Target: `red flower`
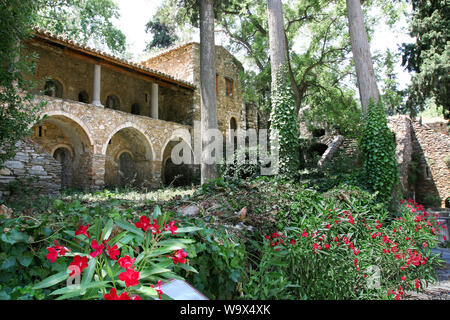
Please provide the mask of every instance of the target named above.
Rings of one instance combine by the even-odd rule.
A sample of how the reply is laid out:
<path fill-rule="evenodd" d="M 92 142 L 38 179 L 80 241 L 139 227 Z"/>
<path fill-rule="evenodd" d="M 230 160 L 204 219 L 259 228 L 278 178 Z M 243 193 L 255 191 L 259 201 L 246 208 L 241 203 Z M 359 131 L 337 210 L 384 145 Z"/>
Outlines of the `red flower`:
<path fill-rule="evenodd" d="M 131 257 L 127 255 L 118 260 L 118 263 L 122 268 L 127 269 L 134 263 L 135 259 L 136 258 L 131 259 Z"/>
<path fill-rule="evenodd" d="M 46 258 L 50 260 L 51 263 L 54 263 L 56 260 L 58 256 L 58 251 L 52 247 L 47 247 L 47 249 L 49 252 L 46 256 Z"/>
<path fill-rule="evenodd" d="M 77 268 L 68 268 L 72 270 L 71 274 L 68 276 L 72 277 L 72 276 L 81 274 L 82 271 L 87 267 L 88 267 L 88 259 L 86 256 L 82 257 L 81 257 L 78 255 L 76 255 L 73 260 L 71 264 L 68 266 L 74 266 Z"/>
<path fill-rule="evenodd" d="M 90 254 L 92 258 L 98 257 L 97 256 L 102 254 L 103 250 L 105 247 L 104 243 L 103 243 L 100 245 L 98 244 L 96 240 L 93 240 L 91 244 L 91 246 L 95 251 Z"/>
<path fill-rule="evenodd" d="M 128 296 L 127 292 L 123 292 L 120 296 L 117 296 L 116 290 L 115 288 L 111 288 L 110 293 L 104 295 L 105 300 L 140 300 L 142 299 L 138 296 L 135 296 L 133 299 Z"/>
<path fill-rule="evenodd" d="M 171 221 L 170 224 L 165 226 L 164 230 L 166 231 L 170 231 L 173 233 L 171 234 L 176 234 L 176 230 L 178 229 L 175 225 L 175 221 Z"/>
<path fill-rule="evenodd" d="M 127 287 L 138 285 L 139 283 L 138 278 L 139 280 L 139 272 L 135 271 L 132 269 L 127 269 L 126 272 L 122 272 L 119 276 L 119 280 L 124 281 Z"/>
<path fill-rule="evenodd" d="M 420 287 L 420 283 L 419 279 L 416 279 L 415 281 L 415 285 L 416 289 L 419 289 Z"/>
<path fill-rule="evenodd" d="M 78 230 L 76 231 L 75 232 L 75 236 L 82 234 L 89 238 L 90 238 L 90 236 L 87 232 L 87 230 L 89 227 L 89 225 L 85 225 L 87 226 L 79 226 Z"/>
<path fill-rule="evenodd" d="M 294 239 L 293 238 L 290 242 L 291 245 L 295 245 L 296 244 L 296 240 Z"/>
<path fill-rule="evenodd" d="M 180 263 L 183 264 L 185 263 L 185 258 L 187 255 L 187 253 L 186 252 L 182 250 L 178 250 L 174 255 L 175 256 L 170 257 L 173 261 L 174 264 Z"/>
<path fill-rule="evenodd" d="M 152 220 L 154 221 L 153 225 L 151 226 L 152 234 L 161 233 L 160 228 L 159 230 L 159 225 L 157 224 L 156 219 Z"/>
<path fill-rule="evenodd" d="M 329 250 L 330 246 L 328 243 L 324 245 L 327 250 Z"/>
<path fill-rule="evenodd" d="M 306 232 L 306 229 L 302 234 L 301 236 L 304 237 L 308 237 L 309 234 Z"/>
<path fill-rule="evenodd" d="M 158 280 L 158 285 L 155 289 L 153 284 L 149 287 L 153 288 L 157 291 L 159 298 L 161 301 L 161 296 L 163 293 L 161 289 L 161 280 Z"/>
<path fill-rule="evenodd" d="M 108 244 L 108 256 L 113 260 L 117 260 L 117 256 L 120 255 L 120 250 L 119 252 L 117 244 L 112 247 L 111 248 Z"/>
<path fill-rule="evenodd" d="M 150 219 L 145 216 L 141 216 L 140 219 L 140 221 L 135 224 L 137 226 L 135 227 L 141 228 L 144 232 L 151 228 L 153 226 L 150 223 Z"/>

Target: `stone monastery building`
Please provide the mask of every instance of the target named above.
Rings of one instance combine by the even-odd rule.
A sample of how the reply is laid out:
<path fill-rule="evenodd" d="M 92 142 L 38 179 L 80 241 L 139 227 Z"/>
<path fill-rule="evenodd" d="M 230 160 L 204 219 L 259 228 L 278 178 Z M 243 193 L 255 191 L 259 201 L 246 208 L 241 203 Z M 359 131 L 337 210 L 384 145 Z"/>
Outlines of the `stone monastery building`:
<path fill-rule="evenodd" d="M 33 36 L 26 45 L 27 53 L 37 52 L 36 70 L 33 76 L 39 85 L 33 92 L 36 102 L 43 99 L 47 102 L 40 115 L 45 115 L 42 121 L 33 127 L 33 135 L 23 142 L 15 158 L 7 162 L 5 169 L 0 171 L 0 191 L 6 192 L 5 184 L 16 179 L 32 176 L 36 178 L 34 183 L 46 192 L 57 192 L 61 187 L 76 187 L 86 189 L 131 185 L 153 187 L 171 183 L 178 174 L 190 179 L 198 172 L 198 165 L 174 165 L 170 157 L 172 148 L 181 140 L 183 131 L 192 133 L 194 121 L 200 121 L 200 48 L 198 43 L 188 43 L 168 50 L 140 64 L 129 62 L 50 33 L 36 29 Z M 243 69 L 242 64 L 221 46 L 216 46 L 216 64 L 218 126 L 224 135 L 228 129 L 244 128 L 255 128 L 258 114 L 253 110 L 248 110 L 242 99 L 240 73 Z M 187 141 L 190 146 L 194 141 Z"/>

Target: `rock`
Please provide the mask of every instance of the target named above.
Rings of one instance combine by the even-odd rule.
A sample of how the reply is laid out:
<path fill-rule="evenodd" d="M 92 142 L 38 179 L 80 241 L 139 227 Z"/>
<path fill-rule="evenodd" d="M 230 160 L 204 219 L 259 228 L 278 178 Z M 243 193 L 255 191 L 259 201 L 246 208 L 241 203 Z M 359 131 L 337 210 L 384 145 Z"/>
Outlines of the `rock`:
<path fill-rule="evenodd" d="M 188 205 L 188 206 L 177 210 L 177 212 L 183 215 L 184 216 L 191 216 L 198 215 L 200 211 L 200 209 L 195 205 Z"/>
<path fill-rule="evenodd" d="M 13 213 L 12 209 L 8 208 L 4 205 L 0 205 L 0 215 L 2 215 L 7 219 L 11 219 L 12 217 L 12 211 Z"/>
<path fill-rule="evenodd" d="M 239 218 L 237 219 L 242 222 L 243 221 L 245 220 L 247 213 L 248 210 L 247 207 L 243 207 L 238 214 Z"/>

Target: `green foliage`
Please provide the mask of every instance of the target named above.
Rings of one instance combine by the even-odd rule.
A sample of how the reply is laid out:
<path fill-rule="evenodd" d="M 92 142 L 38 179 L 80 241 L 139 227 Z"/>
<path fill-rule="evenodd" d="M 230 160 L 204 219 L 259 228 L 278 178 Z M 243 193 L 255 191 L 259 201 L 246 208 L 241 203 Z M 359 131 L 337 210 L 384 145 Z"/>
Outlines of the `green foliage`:
<path fill-rule="evenodd" d="M 24 78 L 24 74 L 31 74 L 33 70 L 32 66 L 27 62 L 30 57 L 20 53 L 23 46 L 23 41 L 28 38 L 30 32 L 29 26 L 33 21 L 33 14 L 36 9 L 36 5 L 34 1 L 1 1 L 0 7 L 0 88 L 0 138 L 0 169 L 5 161 L 13 157 L 17 148 L 16 143 L 21 139 L 29 135 L 30 131 L 30 125 L 38 120 L 37 113 L 43 105 L 32 102 L 32 96 L 23 92 L 31 88 L 32 84 Z"/>
<path fill-rule="evenodd" d="M 238 149 L 234 152 L 232 156 L 233 158 L 231 163 L 227 163 L 225 159 L 220 167 L 220 176 L 225 179 L 233 180 L 250 179 L 257 177 L 260 173 L 260 163 L 250 163 L 250 154 L 251 152 L 257 156 L 258 156 L 258 148 L 247 148 L 242 149 Z"/>
<path fill-rule="evenodd" d="M 166 48 L 178 41 L 178 37 L 175 32 L 175 27 L 162 22 L 158 18 L 153 21 L 149 21 L 146 25 L 146 33 L 153 33 L 153 40 L 146 45 L 146 50 L 150 50 L 153 48 Z"/>
<path fill-rule="evenodd" d="M 113 25 L 113 20 L 119 18 L 119 9 L 116 3 L 112 0 L 47 0 L 43 6 L 40 6 L 36 14 L 37 25 L 51 32 L 58 34 L 63 34 L 86 45 L 91 41 L 96 48 L 106 47 L 114 53 L 124 53 L 126 41 L 125 35 Z"/>
<path fill-rule="evenodd" d="M 384 109 L 381 100 L 376 105 L 372 99 L 369 104 L 367 116 L 364 122 L 360 144 L 361 155 L 363 159 L 363 164 L 366 175 L 366 182 L 371 191 L 378 192 L 380 200 L 386 203 L 391 202 L 395 188 L 398 184 L 399 178 L 395 155 L 395 149 L 396 147 L 394 135 L 388 128 Z"/>
<path fill-rule="evenodd" d="M 435 280 L 435 268 L 441 261 L 429 249 L 437 244 L 437 223 L 435 218 L 423 212 L 423 207 L 412 202 L 404 203 L 399 219 L 392 220 L 382 203 L 379 203 L 374 195 L 360 189 L 343 186 L 324 194 L 310 189 L 301 189 L 295 194 L 280 194 L 279 197 L 288 198 L 292 209 L 278 216 L 277 232 L 273 228 L 271 233 L 265 236 L 263 254 L 259 264 L 263 269 L 253 271 L 249 280 L 244 287 L 244 298 L 259 299 L 273 299 L 277 297 L 288 299 L 356 299 L 385 299 L 400 298 L 405 290 L 416 290 L 416 281 L 420 282 L 419 291 Z"/>
<path fill-rule="evenodd" d="M 300 165 L 299 152 L 299 135 L 297 123 L 298 119 L 295 103 L 290 85 L 285 81 L 286 68 L 282 67 L 277 77 L 276 85 L 273 91 L 271 99 L 272 103 L 272 109 L 270 118 L 271 124 L 270 138 L 271 144 L 271 149 L 273 154 L 274 148 L 278 148 L 279 160 L 278 164 L 279 168 L 279 176 L 284 177 L 295 178 Z"/>
<path fill-rule="evenodd" d="M 441 207 L 442 201 L 442 199 L 437 195 L 432 193 L 428 193 L 424 195 L 423 200 L 423 204 L 429 207 Z"/>
<path fill-rule="evenodd" d="M 450 28 L 450 7 L 447 0 L 427 1 L 412 0 L 413 16 L 410 29 L 411 36 L 416 37 L 416 44 L 403 44 L 403 58 L 402 65 L 407 67 L 408 71 L 414 71 L 408 93 L 407 107 L 415 114 L 418 108 L 423 109 L 427 98 L 434 97 L 437 105 L 443 107 L 443 114 L 446 118 L 450 117 L 450 92 L 448 84 L 450 81 L 450 36 L 448 31 Z"/>
<path fill-rule="evenodd" d="M 190 259 L 190 265 L 196 269 L 199 273 L 190 273 L 186 277 L 187 281 L 210 299 L 217 299 L 224 300 L 235 299 L 239 294 L 239 289 L 242 284 L 247 257 L 246 246 L 237 238 L 227 233 L 223 227 L 213 228 L 205 224 L 202 219 L 197 219 L 186 223 L 202 228 L 194 236 L 195 243 L 187 249 Z"/>

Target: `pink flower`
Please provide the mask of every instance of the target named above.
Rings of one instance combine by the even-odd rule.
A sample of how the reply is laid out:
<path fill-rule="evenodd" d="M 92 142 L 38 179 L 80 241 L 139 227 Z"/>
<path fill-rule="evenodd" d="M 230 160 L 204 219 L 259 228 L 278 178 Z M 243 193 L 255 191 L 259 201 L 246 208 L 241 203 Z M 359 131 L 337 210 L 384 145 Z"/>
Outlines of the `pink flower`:
<path fill-rule="evenodd" d="M 77 231 L 75 231 L 75 236 L 82 234 L 89 238 L 90 238 L 90 236 L 87 232 L 87 230 L 89 227 L 89 225 L 83 226 L 82 225 L 80 226 L 79 227 Z"/>
<path fill-rule="evenodd" d="M 127 288 L 131 286 L 135 286 L 139 284 L 139 280 L 138 282 L 139 276 L 139 272 L 135 271 L 132 269 L 128 269 L 120 274 L 119 275 L 119 280 L 124 281 L 125 283 Z"/>
<path fill-rule="evenodd" d="M 135 298 L 130 298 L 127 293 L 128 292 L 124 292 L 119 296 L 117 295 L 116 290 L 115 288 L 111 288 L 110 293 L 104 295 L 105 300 L 140 300 L 142 299 L 138 296 L 133 297 Z"/>
<path fill-rule="evenodd" d="M 72 271 L 70 275 L 68 276 L 72 277 L 72 276 L 81 274 L 82 271 L 87 267 L 88 267 L 88 259 L 86 256 L 82 257 L 81 257 L 78 255 L 76 255 L 73 260 L 69 267 L 72 266 L 77 267 L 75 268 L 70 268 Z"/>
<path fill-rule="evenodd" d="M 166 227 L 165 225 L 164 231 L 170 231 L 173 233 L 171 234 L 176 234 L 176 230 L 178 229 L 175 225 L 175 221 L 171 221 L 168 226 L 167 224 Z"/>
<path fill-rule="evenodd" d="M 180 263 L 183 264 L 185 263 L 185 258 L 187 255 L 187 253 L 186 252 L 182 250 L 179 250 L 175 252 L 174 256 L 170 257 L 173 261 L 174 264 Z"/>
<path fill-rule="evenodd" d="M 111 248 L 108 244 L 108 256 L 113 260 L 117 260 L 117 256 L 120 255 L 120 250 L 119 252 L 117 244 L 112 247 Z"/>
<path fill-rule="evenodd" d="M 161 280 L 158 280 L 158 285 L 155 289 L 153 284 L 149 287 L 153 288 L 157 291 L 159 298 L 161 301 L 161 296 L 163 293 L 161 289 Z"/>
<path fill-rule="evenodd" d="M 105 247 L 104 243 L 103 243 L 100 245 L 98 244 L 96 240 L 93 240 L 91 244 L 91 246 L 95 251 L 90 254 L 92 258 L 98 257 L 97 256 L 102 254 L 103 250 Z"/>
<path fill-rule="evenodd" d="M 143 216 L 140 217 L 140 221 L 135 224 L 137 228 L 139 228 L 143 230 L 144 232 L 151 228 L 153 226 L 150 223 L 150 219 L 143 215 Z"/>
<path fill-rule="evenodd" d="M 130 268 L 133 263 L 134 263 L 135 259 L 136 258 L 131 259 L 131 257 L 127 255 L 118 260 L 118 264 L 123 268 L 126 269 Z"/>
<path fill-rule="evenodd" d="M 51 263 L 54 263 L 56 260 L 58 256 L 58 251 L 52 247 L 47 247 L 47 249 L 49 252 L 46 256 L 46 258 L 50 260 Z"/>

